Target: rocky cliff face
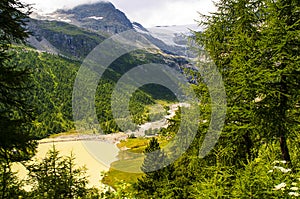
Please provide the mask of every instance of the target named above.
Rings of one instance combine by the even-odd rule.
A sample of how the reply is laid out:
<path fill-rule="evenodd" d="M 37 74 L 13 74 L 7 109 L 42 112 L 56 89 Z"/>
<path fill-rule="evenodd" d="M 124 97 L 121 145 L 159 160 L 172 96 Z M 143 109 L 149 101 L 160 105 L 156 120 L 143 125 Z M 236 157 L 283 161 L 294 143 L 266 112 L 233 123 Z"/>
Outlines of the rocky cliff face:
<path fill-rule="evenodd" d="M 56 54 L 60 54 L 66 56 L 78 59 L 83 58 L 95 47 L 107 37 L 105 35 L 85 30 L 76 26 L 64 22 L 41 20 L 36 20 L 32 19 L 28 25 L 30 32 L 32 32 L 32 36 L 28 40 L 31 45 L 39 50 L 45 51 Z"/>
<path fill-rule="evenodd" d="M 91 50 L 111 35 L 119 33 L 128 30 L 133 29 L 133 25 L 124 13 L 114 7 L 114 5 L 108 2 L 98 2 L 100 3 L 80 5 L 72 9 L 66 10 L 57 10 L 56 12 L 44 15 L 36 15 L 35 19 L 31 19 L 28 28 L 32 35 L 29 39 L 29 44 L 41 51 L 46 51 L 51 53 L 58 54 L 78 59 L 84 58 Z"/>

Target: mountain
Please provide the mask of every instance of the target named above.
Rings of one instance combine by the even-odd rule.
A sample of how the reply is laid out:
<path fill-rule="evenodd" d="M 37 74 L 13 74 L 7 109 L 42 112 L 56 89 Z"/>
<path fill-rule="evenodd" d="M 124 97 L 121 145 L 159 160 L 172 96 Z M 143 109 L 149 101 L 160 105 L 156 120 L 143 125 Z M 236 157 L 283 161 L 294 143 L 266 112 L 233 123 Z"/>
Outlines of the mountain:
<path fill-rule="evenodd" d="M 137 22 L 131 22 L 124 13 L 119 10 L 110 2 L 99 2 L 94 4 L 88 4 L 80 5 L 68 10 L 58 10 L 53 13 L 41 15 L 35 14 L 34 18 L 29 25 L 30 31 L 34 33 L 34 37 L 30 38 L 29 43 L 34 47 L 40 50 L 67 56 L 71 56 L 80 59 L 84 57 L 96 46 L 105 39 L 112 35 L 128 30 L 134 30 L 141 34 L 157 47 L 167 54 L 183 56 L 187 56 L 187 38 L 190 34 L 188 28 L 183 26 L 179 28 L 174 26 L 170 27 L 158 27 L 147 29 Z"/>
<path fill-rule="evenodd" d="M 56 11 L 56 12 L 44 15 L 36 15 L 36 18 L 43 20 L 59 21 L 64 22 L 86 29 L 95 31 L 106 32 L 112 34 L 119 33 L 128 30 L 133 29 L 133 25 L 123 12 L 115 8 L 113 4 L 109 2 L 100 2 L 92 4 L 85 4 L 74 7 L 76 8 L 65 10 L 61 9 Z"/>
<path fill-rule="evenodd" d="M 75 8 L 66 10 L 58 10 L 52 13 L 46 14 L 39 14 L 35 13 L 30 20 L 28 24 L 28 28 L 32 35 L 29 39 L 28 42 L 31 46 L 39 50 L 61 55 L 72 58 L 78 59 L 82 59 L 92 50 L 104 40 L 114 34 L 129 30 L 133 30 L 134 25 L 138 25 L 140 28 L 145 30 L 141 24 L 135 23 L 131 23 L 124 13 L 114 7 L 114 5 L 108 2 L 100 2 L 93 4 L 87 4 L 76 6 Z"/>
<path fill-rule="evenodd" d="M 113 34 L 116 34 L 128 30 L 133 29 L 133 25 L 124 13 L 114 7 L 114 5 L 108 2 L 100 2 L 93 4 L 88 4 L 80 5 L 72 9 L 64 10 L 57 10 L 56 12 L 48 14 L 39 14 L 35 13 L 28 23 L 28 28 L 32 35 L 29 39 L 28 42 L 31 46 L 39 50 L 61 55 L 72 58 L 79 59 L 83 59 L 92 50 L 104 40 Z"/>

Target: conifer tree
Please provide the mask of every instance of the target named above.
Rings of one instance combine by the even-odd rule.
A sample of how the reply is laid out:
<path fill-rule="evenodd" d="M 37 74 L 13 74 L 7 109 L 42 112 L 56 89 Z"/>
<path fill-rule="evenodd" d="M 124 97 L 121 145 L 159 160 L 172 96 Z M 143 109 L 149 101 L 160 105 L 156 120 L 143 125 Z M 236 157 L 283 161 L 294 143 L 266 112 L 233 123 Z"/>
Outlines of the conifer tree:
<path fill-rule="evenodd" d="M 74 163 L 74 157 L 72 154 L 68 157 L 62 157 L 59 155 L 59 151 L 55 150 L 55 145 L 52 150 L 49 151 L 44 159 L 39 163 L 32 164 L 27 166 L 29 173 L 30 178 L 29 182 L 34 185 L 31 194 L 33 198 L 55 198 L 57 199 L 74 198 L 84 197 L 88 190 L 86 187 L 87 183 L 87 177 L 85 173 L 85 168 L 77 167 Z"/>
<path fill-rule="evenodd" d="M 197 34 L 199 43 L 203 46 L 222 74 L 226 89 L 228 109 L 224 132 L 220 138 L 219 145 L 225 140 L 223 144 L 230 148 L 228 156 L 242 158 L 246 154 L 245 159 L 255 155 L 254 151 L 258 148 L 262 140 L 266 140 L 270 142 L 275 138 L 279 140 L 282 158 L 290 163 L 290 157 L 287 144 L 287 140 L 295 131 L 299 119 L 295 115 L 299 110 L 299 84 L 300 80 L 299 73 L 299 1 L 291 1 L 280 0 L 276 1 L 262 0 L 241 0 L 237 1 L 227 0 L 222 0 L 217 3 L 218 11 L 210 16 L 203 16 L 202 25 L 206 26 L 205 32 Z"/>
<path fill-rule="evenodd" d="M 170 183 L 166 183 L 173 180 L 173 175 L 174 169 L 172 165 L 167 166 L 159 169 L 160 166 L 167 157 L 161 149 L 159 144 L 157 138 L 152 138 L 149 143 L 144 152 L 145 154 L 145 158 L 143 163 L 141 169 L 145 174 L 142 178 L 138 179 L 138 182 L 134 186 L 138 193 L 138 197 L 148 197 L 152 198 L 163 197 L 171 193 L 169 192 L 164 192 L 168 189 L 165 187 L 170 186 Z"/>
<path fill-rule="evenodd" d="M 261 28 L 261 38 L 258 44 L 260 50 L 257 59 L 261 61 L 258 64 L 260 69 L 263 74 L 260 83 L 260 87 L 256 90 L 262 96 L 260 101 L 256 110 L 256 115 L 260 118 L 262 128 L 269 137 L 274 137 L 278 138 L 281 151 L 281 158 L 291 163 L 291 159 L 287 140 L 298 133 L 297 127 L 300 121 L 299 117 L 300 87 L 300 37 L 300 2 L 296 0 L 285 0 L 271 1 L 267 0 L 265 8 L 266 16 Z"/>
<path fill-rule="evenodd" d="M 13 43 L 23 43 L 28 36 L 25 26 L 25 21 L 31 11 L 28 5 L 23 4 L 17 0 L 2 0 L 0 3 L 0 160 L 1 168 L 0 175 L 1 181 L 0 198 L 6 198 L 17 197 L 17 195 L 9 194 L 18 192 L 16 186 L 12 186 L 17 184 L 16 180 L 10 169 L 10 164 L 11 162 L 23 160 L 29 158 L 34 152 L 36 144 L 32 139 L 28 132 L 29 130 L 29 125 L 32 120 L 32 108 L 28 102 L 28 91 L 29 87 L 30 71 L 21 66 L 8 64 L 9 60 L 13 57 L 14 52 L 10 48 Z"/>
<path fill-rule="evenodd" d="M 0 162 L 17 161 L 27 157 L 34 151 L 35 143 L 32 139 L 32 136 L 29 135 L 28 128 L 32 120 L 32 107 L 29 102 L 29 90 L 31 89 L 30 80 L 31 77 L 29 69 L 13 64 L 7 62 L 14 56 L 14 52 L 10 48 L 13 43 L 23 43 L 28 36 L 28 33 L 25 28 L 25 21 L 30 12 L 30 7 L 15 0 L 5 0 L 0 2 L 0 86 Z"/>

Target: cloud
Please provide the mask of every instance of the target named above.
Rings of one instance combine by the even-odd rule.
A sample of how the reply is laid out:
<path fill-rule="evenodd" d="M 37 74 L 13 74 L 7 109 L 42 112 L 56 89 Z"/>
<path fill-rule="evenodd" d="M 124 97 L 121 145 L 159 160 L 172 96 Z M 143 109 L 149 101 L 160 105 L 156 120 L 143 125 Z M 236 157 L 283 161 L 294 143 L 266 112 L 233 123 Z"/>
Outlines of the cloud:
<path fill-rule="evenodd" d="M 212 0 L 111 0 L 115 7 L 122 11 L 127 15 L 130 20 L 138 22 L 142 24 L 147 27 L 159 25 L 176 25 L 196 23 L 194 22 L 199 19 L 198 11 L 199 12 L 207 14 L 210 11 L 214 11 L 215 9 Z M 66 9 L 74 7 L 81 4 L 88 3 L 92 3 L 99 2 L 99 0 L 32 0 L 22 0 L 28 3 L 35 3 L 34 7 L 37 7 L 37 11 L 41 12 L 52 12 L 58 9 L 64 8 Z"/>
<path fill-rule="evenodd" d="M 58 9 L 69 9 L 81 4 L 89 4 L 101 1 L 102 0 L 22 0 L 27 3 L 32 4 L 33 8 L 40 12 L 49 13 L 49 12 L 53 12 Z"/>
<path fill-rule="evenodd" d="M 155 1 L 147 0 L 130 0 L 126 1 L 122 0 L 111 0 L 115 5 L 126 13 L 130 19 L 142 23 L 144 26 L 149 27 L 157 25 L 174 25 L 188 24 L 195 23 L 195 20 L 199 19 L 199 12 L 207 14 L 210 11 L 214 11 L 214 6 L 211 0 L 159 0 Z"/>

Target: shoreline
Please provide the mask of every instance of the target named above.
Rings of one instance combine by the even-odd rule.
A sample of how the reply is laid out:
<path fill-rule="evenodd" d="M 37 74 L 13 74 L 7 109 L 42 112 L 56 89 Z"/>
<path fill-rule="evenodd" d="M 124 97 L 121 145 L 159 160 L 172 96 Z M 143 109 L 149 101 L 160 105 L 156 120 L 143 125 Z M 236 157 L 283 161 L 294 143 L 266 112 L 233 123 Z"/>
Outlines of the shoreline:
<path fill-rule="evenodd" d="M 99 141 L 107 143 L 114 144 L 121 141 L 121 140 L 125 140 L 128 136 L 127 134 L 120 132 L 119 133 L 105 134 L 107 135 L 101 134 L 92 134 L 76 133 L 68 135 L 64 135 L 58 136 L 54 138 L 45 138 L 41 140 L 38 140 L 39 145 L 40 144 L 55 143 L 65 142 L 80 141 Z"/>
<path fill-rule="evenodd" d="M 87 186 L 88 188 L 95 187 L 99 189 L 104 191 L 112 188 L 107 185 L 102 183 L 101 181 L 104 176 L 103 173 L 109 171 L 110 167 L 110 163 L 114 161 L 117 156 L 120 149 L 116 146 L 120 141 L 127 138 L 127 134 L 123 133 L 118 133 L 106 135 L 84 134 L 74 133 L 74 134 L 58 136 L 54 138 L 45 138 L 41 140 L 38 140 L 38 145 L 37 152 L 31 161 L 39 162 L 46 157 L 47 152 L 52 149 L 54 144 L 56 150 L 59 151 L 59 155 L 62 157 L 70 156 L 71 153 L 75 155 L 75 162 L 76 168 L 85 166 L 87 169 L 88 182 Z M 12 165 L 12 170 L 17 173 L 17 175 L 20 180 L 24 180 L 28 178 L 28 172 L 24 166 L 20 163 L 16 163 Z M 96 150 L 100 152 L 97 158 L 87 147 L 87 144 L 93 146 L 95 151 Z M 27 190 L 31 189 L 29 185 L 25 185 L 24 189 Z M 102 156 L 104 156 L 102 161 Z"/>
<path fill-rule="evenodd" d="M 147 122 L 144 124 L 140 125 L 139 129 L 135 131 L 121 132 L 109 134 L 100 134 L 82 133 L 74 131 L 74 133 L 65 135 L 66 134 L 59 135 L 58 133 L 56 137 L 50 138 L 45 138 L 41 140 L 37 140 L 39 144 L 63 142 L 80 141 L 99 141 L 114 144 L 116 144 L 122 140 L 126 140 L 130 134 L 134 133 L 136 137 L 143 137 L 145 136 L 144 132 L 146 131 L 144 130 L 155 129 L 165 127 L 168 125 L 167 120 L 175 116 L 175 112 L 177 111 L 179 107 L 189 107 L 190 105 L 191 104 L 183 103 L 177 103 L 169 106 L 170 110 L 168 111 L 168 115 L 164 116 L 164 118 L 160 120 Z"/>

